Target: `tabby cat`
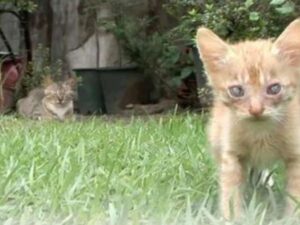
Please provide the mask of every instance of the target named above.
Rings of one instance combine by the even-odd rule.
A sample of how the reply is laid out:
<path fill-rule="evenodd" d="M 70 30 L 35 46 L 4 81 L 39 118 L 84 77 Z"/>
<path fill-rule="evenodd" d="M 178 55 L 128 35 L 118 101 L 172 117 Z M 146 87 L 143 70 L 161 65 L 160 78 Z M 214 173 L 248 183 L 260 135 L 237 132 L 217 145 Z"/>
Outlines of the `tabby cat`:
<path fill-rule="evenodd" d="M 19 114 L 25 117 L 33 119 L 44 120 L 56 120 L 63 121 L 67 119 L 73 118 L 73 110 L 74 108 L 73 103 L 75 95 L 75 91 L 74 90 L 76 82 L 75 83 L 75 78 L 72 77 L 65 81 L 58 82 L 54 82 L 51 78 L 47 77 L 42 88 L 37 88 L 29 92 L 28 96 L 24 98 L 19 100 L 17 104 L 17 110 Z"/>

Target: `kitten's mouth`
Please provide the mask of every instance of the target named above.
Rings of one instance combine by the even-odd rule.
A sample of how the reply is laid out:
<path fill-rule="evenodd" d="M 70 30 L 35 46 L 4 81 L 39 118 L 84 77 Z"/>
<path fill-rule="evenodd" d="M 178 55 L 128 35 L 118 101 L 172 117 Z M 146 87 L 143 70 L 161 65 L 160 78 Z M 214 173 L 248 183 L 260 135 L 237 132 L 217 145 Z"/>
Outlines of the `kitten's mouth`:
<path fill-rule="evenodd" d="M 263 116 L 256 116 L 258 117 L 254 116 L 251 116 L 247 118 L 247 120 L 255 122 L 265 122 L 269 120 L 270 118 L 270 117 L 262 115 Z"/>

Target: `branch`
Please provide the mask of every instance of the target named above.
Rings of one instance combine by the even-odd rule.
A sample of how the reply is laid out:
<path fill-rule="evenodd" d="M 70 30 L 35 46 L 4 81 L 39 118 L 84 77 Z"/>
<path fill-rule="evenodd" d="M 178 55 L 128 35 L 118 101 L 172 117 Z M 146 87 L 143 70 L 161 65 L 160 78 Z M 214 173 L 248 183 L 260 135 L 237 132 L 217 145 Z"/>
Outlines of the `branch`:
<path fill-rule="evenodd" d="M 0 14 L 7 13 L 9 13 L 15 16 L 20 20 L 21 20 L 21 16 L 16 12 L 12 10 L 0 9 Z"/>

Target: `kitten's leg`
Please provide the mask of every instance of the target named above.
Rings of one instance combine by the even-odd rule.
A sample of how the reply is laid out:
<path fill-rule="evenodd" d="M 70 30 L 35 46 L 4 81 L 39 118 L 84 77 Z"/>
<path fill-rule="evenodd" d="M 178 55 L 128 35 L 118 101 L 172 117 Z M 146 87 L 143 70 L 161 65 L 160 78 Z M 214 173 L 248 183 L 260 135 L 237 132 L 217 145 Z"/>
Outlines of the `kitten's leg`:
<path fill-rule="evenodd" d="M 240 216 L 242 206 L 241 187 L 244 181 L 244 168 L 241 162 L 237 156 L 227 153 L 223 153 L 220 159 L 220 207 L 223 215 L 227 220 L 237 218 Z"/>
<path fill-rule="evenodd" d="M 296 211 L 299 212 L 300 194 L 300 158 L 296 159 L 286 162 L 287 185 L 287 192 L 289 196 L 287 201 L 286 214 L 290 215 L 291 214 L 296 213 Z"/>

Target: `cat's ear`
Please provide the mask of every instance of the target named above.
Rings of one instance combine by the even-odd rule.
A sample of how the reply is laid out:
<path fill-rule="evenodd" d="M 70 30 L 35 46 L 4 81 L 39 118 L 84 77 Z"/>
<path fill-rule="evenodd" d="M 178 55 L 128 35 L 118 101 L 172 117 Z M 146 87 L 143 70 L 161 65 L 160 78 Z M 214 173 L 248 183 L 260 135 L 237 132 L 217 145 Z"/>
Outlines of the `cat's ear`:
<path fill-rule="evenodd" d="M 44 77 L 42 84 L 43 87 L 45 88 L 53 84 L 54 82 L 50 75 L 48 75 Z"/>
<path fill-rule="evenodd" d="M 276 55 L 280 60 L 284 60 L 285 61 L 291 66 L 300 66 L 300 17 L 289 24 L 287 27 L 275 41 L 272 49 L 272 53 Z"/>
<path fill-rule="evenodd" d="M 65 82 L 65 84 L 69 86 L 73 89 L 75 89 L 77 84 L 77 80 L 75 76 L 73 75 L 71 75 Z"/>
<path fill-rule="evenodd" d="M 214 33 L 210 30 L 206 28 L 200 27 L 197 32 L 196 41 L 196 42 L 200 57 L 202 60 L 207 70 L 210 72 L 221 70 L 227 62 L 228 54 L 230 49 L 229 45 Z"/>

